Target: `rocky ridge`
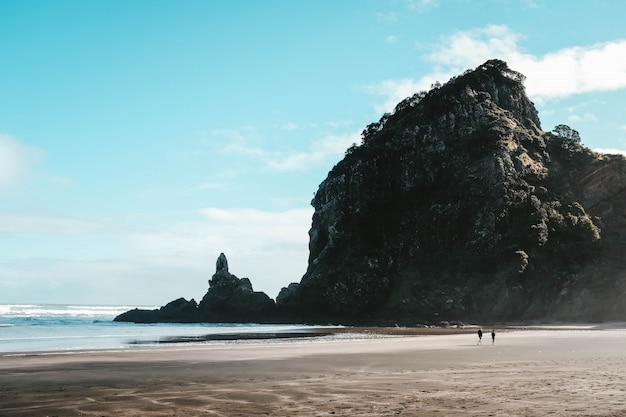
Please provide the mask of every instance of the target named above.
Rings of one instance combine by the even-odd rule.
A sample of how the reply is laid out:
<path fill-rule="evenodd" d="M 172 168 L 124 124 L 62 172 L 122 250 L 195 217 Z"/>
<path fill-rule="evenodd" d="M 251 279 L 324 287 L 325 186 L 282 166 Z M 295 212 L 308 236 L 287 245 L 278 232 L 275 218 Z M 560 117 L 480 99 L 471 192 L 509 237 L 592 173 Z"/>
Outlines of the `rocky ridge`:
<path fill-rule="evenodd" d="M 523 76 L 494 59 L 427 92 L 418 93 L 399 103 L 393 113 L 387 114 L 364 130 L 361 145 L 353 145 L 321 184 L 311 204 L 315 209 L 310 234 L 308 270 L 299 282 L 282 289 L 275 302 L 255 294 L 249 284 L 215 274 L 208 292 L 199 306 L 187 306 L 196 320 L 253 317 L 260 322 L 267 321 L 360 324 L 411 324 L 450 320 L 508 321 L 538 319 L 587 320 L 619 319 L 626 311 L 619 300 L 626 295 L 625 259 L 626 237 L 626 162 L 622 156 L 596 154 L 581 145 L 578 132 L 562 124 L 550 132 L 543 131 L 536 109 L 524 92 Z M 258 311 L 237 310 L 238 299 L 258 299 Z M 223 282 L 229 297 L 217 296 Z M 229 290 L 242 285 L 243 291 Z"/>
<path fill-rule="evenodd" d="M 275 302 L 264 293 L 254 291 L 249 278 L 239 278 L 229 272 L 227 257 L 221 252 L 216 262 L 216 272 L 209 281 L 209 288 L 199 304 L 193 299 L 188 301 L 183 298 L 177 299 L 158 309 L 152 310 L 136 309 L 130 310 L 116 317 L 114 321 L 145 323 L 168 322 L 250 322 L 267 321 L 275 315 Z"/>

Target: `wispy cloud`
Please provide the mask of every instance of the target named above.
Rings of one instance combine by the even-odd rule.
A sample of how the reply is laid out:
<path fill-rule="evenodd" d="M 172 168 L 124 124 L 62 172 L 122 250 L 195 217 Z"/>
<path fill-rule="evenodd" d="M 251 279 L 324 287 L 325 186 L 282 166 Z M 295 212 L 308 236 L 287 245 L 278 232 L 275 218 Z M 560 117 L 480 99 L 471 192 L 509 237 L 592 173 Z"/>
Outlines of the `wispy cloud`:
<path fill-rule="evenodd" d="M 185 222 L 178 222 L 165 229 L 149 232 L 135 233 L 129 237 L 133 258 L 140 262 L 146 261 L 156 265 L 164 264 L 173 269 L 177 266 L 205 271 L 207 278 L 214 272 L 214 262 L 220 252 L 224 252 L 228 258 L 232 273 L 251 278 L 255 289 L 265 291 L 272 297 L 276 296 L 280 288 L 300 279 L 306 270 L 307 260 L 308 230 L 311 224 L 312 209 L 295 209 L 275 212 L 246 208 L 221 209 L 209 207 L 198 210 L 196 218 Z M 294 271 L 302 271 L 298 276 L 290 276 Z"/>
<path fill-rule="evenodd" d="M 529 96 L 538 102 L 589 92 L 615 90 L 626 87 L 626 40 L 620 39 L 609 42 L 585 46 L 574 46 L 538 56 L 526 53 L 520 45 L 523 36 L 504 25 L 489 25 L 483 28 L 456 32 L 443 38 L 440 42 L 432 47 L 433 52 L 426 54 L 424 58 L 434 64 L 434 70 L 416 79 L 386 80 L 376 85 L 365 87 L 366 91 L 384 98 L 382 106 L 386 111 L 392 111 L 394 104 L 420 90 L 428 89 L 434 80 L 443 81 L 467 69 L 474 68 L 489 59 L 497 58 L 507 61 L 509 67 L 527 76 L 525 84 Z"/>
<path fill-rule="evenodd" d="M 222 170 L 213 175 L 213 179 L 196 185 L 187 190 L 192 192 L 206 190 L 221 188 L 227 186 L 227 181 L 231 180 L 241 175 L 241 171 L 234 169 L 228 169 Z"/>
<path fill-rule="evenodd" d="M 325 123 L 325 125 L 334 128 L 343 128 L 352 126 L 355 123 L 351 120 L 338 120 L 336 121 L 330 121 Z"/>
<path fill-rule="evenodd" d="M 527 0 L 526 2 L 526 6 L 531 9 L 536 9 L 540 8 L 539 4 L 532 0 Z"/>
<path fill-rule="evenodd" d="M 270 149 L 256 146 L 249 144 L 255 140 L 245 141 L 245 135 L 229 133 L 233 140 L 223 145 L 222 151 L 244 156 L 259 161 L 266 167 L 273 171 L 280 172 L 305 171 L 315 167 L 329 160 L 336 160 L 342 157 L 348 147 L 355 143 L 360 143 L 360 131 L 343 134 L 326 134 L 318 139 L 311 139 L 303 150 L 294 151 L 290 149 Z M 334 128 L 343 128 L 353 125 L 352 121 L 329 121 L 327 125 Z"/>
<path fill-rule="evenodd" d="M 398 17 L 397 13 L 393 12 L 388 12 L 382 13 L 384 12 L 375 13 L 378 20 L 382 22 L 389 23 L 396 22 Z"/>
<path fill-rule="evenodd" d="M 596 107 L 599 105 L 607 104 L 603 100 L 593 99 L 578 103 L 574 105 L 566 107 L 566 111 L 572 113 L 577 111 L 585 107 Z"/>
<path fill-rule="evenodd" d="M 408 9 L 420 12 L 424 12 L 439 6 L 439 0 L 405 0 L 406 5 Z"/>
<path fill-rule="evenodd" d="M 597 117 L 594 114 L 590 113 L 586 113 L 582 115 L 575 114 L 568 116 L 568 120 L 572 122 L 588 121 L 592 121 L 593 122 L 597 121 Z"/>
<path fill-rule="evenodd" d="M 51 214 L 0 214 L 0 234 L 11 236 L 11 240 L 4 240 L 3 245 L 15 242 L 46 245 L 50 234 L 54 235 L 55 246 L 63 247 L 81 238 L 85 250 L 76 249 L 70 254 L 63 251 L 50 250 L 37 258 L 18 256 L 0 259 L 0 285 L 3 289 L 0 298 L 16 295 L 32 286 L 33 290 L 28 292 L 30 300 L 50 300 L 55 297 L 58 302 L 89 302 L 91 294 L 98 293 L 99 302 L 120 303 L 148 303 L 163 304 L 180 296 L 202 298 L 208 287 L 207 281 L 215 271 L 215 260 L 222 251 L 228 256 L 231 273 L 250 278 L 255 289 L 275 297 L 282 288 L 292 282 L 299 281 L 306 270 L 308 253 L 308 233 L 313 212 L 313 208 L 273 211 L 245 208 L 226 209 L 208 207 L 184 213 L 165 213 L 159 218 L 158 227 L 128 227 L 128 217 L 112 218 L 101 221 Z M 102 245 L 114 245 L 115 251 L 107 253 L 107 259 L 102 259 Z M 155 217 L 152 213 L 135 213 L 136 218 Z"/>
<path fill-rule="evenodd" d="M 248 125 L 237 128 L 213 130 L 207 133 L 209 137 L 201 141 L 207 144 L 211 144 L 215 139 L 215 138 L 219 138 L 225 141 L 230 142 L 244 142 L 259 136 L 257 128 L 253 126 Z"/>
<path fill-rule="evenodd" d="M 0 191 L 5 191 L 18 186 L 31 174 L 34 167 L 39 163 L 43 156 L 43 151 L 37 147 L 30 146 L 10 135 L 0 134 Z"/>
<path fill-rule="evenodd" d="M 391 112 L 399 102 L 417 92 L 430 90 L 431 85 L 437 81 L 442 82 L 450 78 L 458 72 L 450 71 L 448 72 L 433 72 L 424 76 L 419 79 L 414 79 L 408 78 L 397 80 L 385 80 L 377 84 L 372 84 L 362 87 L 366 92 L 372 95 L 383 98 L 381 102 L 377 103 L 374 107 L 377 113 Z"/>
<path fill-rule="evenodd" d="M 284 130 L 290 131 L 297 130 L 302 128 L 301 126 L 297 124 L 292 122 L 288 122 L 288 123 L 283 124 L 280 128 Z"/>
<path fill-rule="evenodd" d="M 17 234 L 21 233 L 34 234 L 44 234 L 71 235 L 97 233 L 110 231 L 111 227 L 106 225 L 102 221 L 88 220 L 80 218 L 46 213 L 0 213 L 0 234 Z"/>
<path fill-rule="evenodd" d="M 264 159 L 267 152 L 262 148 L 250 146 L 245 143 L 232 142 L 224 145 L 223 150 L 229 153 L 233 153 L 243 155 L 254 158 Z"/>
<path fill-rule="evenodd" d="M 599 153 L 605 154 L 622 155 L 626 156 L 626 149 L 610 148 L 594 148 L 593 151 Z"/>
<path fill-rule="evenodd" d="M 354 143 L 360 143 L 360 132 L 341 135 L 334 135 L 330 134 L 325 136 L 319 140 L 313 141 L 308 151 L 303 151 L 281 155 L 274 155 L 268 156 L 265 161 L 271 169 L 281 172 L 300 171 L 306 170 L 330 159 L 335 160 L 343 156 L 346 150 Z"/>

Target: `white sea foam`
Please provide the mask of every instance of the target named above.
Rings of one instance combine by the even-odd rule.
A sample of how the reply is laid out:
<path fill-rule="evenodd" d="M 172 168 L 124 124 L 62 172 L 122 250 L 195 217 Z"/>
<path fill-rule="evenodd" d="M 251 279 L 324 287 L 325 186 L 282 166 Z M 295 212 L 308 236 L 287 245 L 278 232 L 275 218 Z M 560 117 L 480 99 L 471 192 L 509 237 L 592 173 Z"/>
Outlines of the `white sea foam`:
<path fill-rule="evenodd" d="M 0 317 L 95 317 L 114 317 L 124 312 L 137 307 L 135 306 L 116 306 L 96 305 L 92 306 L 84 305 L 32 304 L 0 304 Z M 142 307 L 140 308 L 153 309 L 158 307 Z"/>
<path fill-rule="evenodd" d="M 251 323 L 234 324 L 230 323 L 175 323 L 141 324 L 113 322 L 113 318 L 119 314 L 136 307 L 134 306 L 70 305 L 0 304 L 0 352 L 50 352 L 103 349 L 119 349 L 162 346 L 161 342 L 176 337 L 187 338 L 199 337 L 219 333 L 245 333 L 274 332 L 309 328 L 312 326 L 296 325 L 263 325 Z M 158 307 L 140 307 L 148 309 L 153 309 Z M 256 343 L 266 343 L 264 340 Z"/>

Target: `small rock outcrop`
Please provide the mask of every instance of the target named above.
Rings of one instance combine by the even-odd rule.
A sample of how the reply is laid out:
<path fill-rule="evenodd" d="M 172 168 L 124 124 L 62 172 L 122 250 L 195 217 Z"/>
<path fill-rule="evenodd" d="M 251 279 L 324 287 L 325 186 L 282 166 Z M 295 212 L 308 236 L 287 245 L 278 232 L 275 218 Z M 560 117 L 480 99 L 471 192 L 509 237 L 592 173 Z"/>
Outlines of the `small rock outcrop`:
<path fill-rule="evenodd" d="M 147 323 L 166 323 L 197 322 L 202 321 L 198 313 L 198 306 L 194 299 L 188 301 L 183 298 L 179 298 L 158 309 L 153 310 L 137 309 L 132 309 L 117 316 L 113 321 L 124 322 Z"/>
<path fill-rule="evenodd" d="M 177 299 L 158 309 L 153 310 L 133 309 L 119 315 L 113 320 L 124 322 L 149 323 L 162 322 L 264 322 L 273 317 L 275 310 L 275 302 L 263 292 L 255 292 L 248 278 L 239 278 L 229 272 L 227 257 L 221 252 L 216 262 L 216 272 L 209 281 L 209 289 L 199 304 L 192 300 L 188 301 L 183 298 Z"/>
<path fill-rule="evenodd" d="M 274 301 L 263 292 L 255 292 L 249 279 L 236 277 L 228 271 L 228 263 L 225 255 L 221 252 L 216 264 L 216 271 L 209 282 L 209 289 L 198 306 L 201 316 L 209 318 L 213 321 L 227 322 L 236 321 L 258 321 L 274 313 L 275 305 Z"/>

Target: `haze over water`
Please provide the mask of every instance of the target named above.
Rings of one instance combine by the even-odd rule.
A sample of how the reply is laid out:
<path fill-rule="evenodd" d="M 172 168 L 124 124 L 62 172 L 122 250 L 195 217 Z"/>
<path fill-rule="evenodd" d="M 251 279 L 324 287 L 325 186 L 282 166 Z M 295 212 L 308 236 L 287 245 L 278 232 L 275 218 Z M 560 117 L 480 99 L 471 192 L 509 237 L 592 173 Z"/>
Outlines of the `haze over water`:
<path fill-rule="evenodd" d="M 129 306 L 64 305 L 54 304 L 0 304 L 0 352 L 72 351 L 79 350 L 141 348 L 159 346 L 158 341 L 168 338 L 201 336 L 218 333 L 270 332 L 305 327 L 294 325 L 226 324 L 218 323 L 199 323 L 183 324 L 175 323 L 141 324 L 114 322 L 115 316 L 134 307 Z"/>

